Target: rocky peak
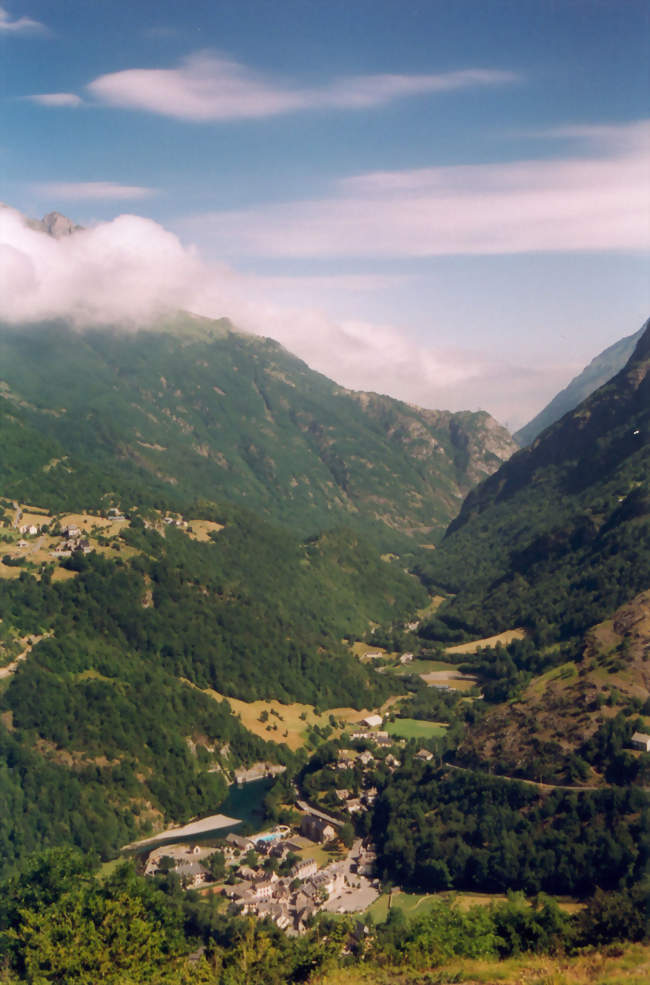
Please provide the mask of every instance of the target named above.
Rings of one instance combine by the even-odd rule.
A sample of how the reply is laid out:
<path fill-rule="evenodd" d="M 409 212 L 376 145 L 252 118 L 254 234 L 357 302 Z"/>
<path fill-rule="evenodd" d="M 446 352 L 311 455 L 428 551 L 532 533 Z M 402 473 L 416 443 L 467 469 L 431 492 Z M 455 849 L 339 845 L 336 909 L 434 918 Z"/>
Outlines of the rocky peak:
<path fill-rule="evenodd" d="M 70 235 L 74 232 L 82 228 L 60 213 L 53 211 L 44 216 L 40 224 L 42 230 L 54 238 L 59 239 Z"/>

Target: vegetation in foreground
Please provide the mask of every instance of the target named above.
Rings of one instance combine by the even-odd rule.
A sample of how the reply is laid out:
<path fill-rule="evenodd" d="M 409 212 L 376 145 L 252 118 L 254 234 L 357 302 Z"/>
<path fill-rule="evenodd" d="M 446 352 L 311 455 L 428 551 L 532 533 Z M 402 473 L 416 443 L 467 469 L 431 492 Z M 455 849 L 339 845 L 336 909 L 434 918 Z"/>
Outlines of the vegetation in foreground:
<path fill-rule="evenodd" d="M 55 850 L 32 858 L 21 874 L 2 886 L 0 896 L 0 951 L 4 963 L 0 982 L 33 985 L 141 985 L 293 985 L 298 983 L 347 982 L 424 983 L 452 981 L 486 981 L 491 966 L 494 980 L 515 981 L 525 967 L 603 969 L 601 949 L 625 941 L 641 942 L 648 931 L 644 915 L 627 895 L 596 894 L 579 914 L 567 915 L 550 899 L 540 895 L 531 905 L 515 894 L 504 903 L 462 910 L 451 901 L 440 901 L 420 917 L 408 921 L 398 907 L 391 910 L 388 920 L 381 925 L 321 917 L 303 937 L 290 938 L 269 923 L 223 914 L 213 901 L 181 890 L 177 881 L 166 873 L 153 882 L 137 876 L 128 862 L 99 881 L 87 859 L 68 850 Z M 647 965 L 648 947 L 627 950 L 626 971 Z M 450 978 L 446 970 L 451 962 L 456 977 Z M 621 947 L 611 955 L 624 956 Z M 510 965 L 494 964 L 512 958 Z M 593 959 L 585 959 L 585 947 Z"/>

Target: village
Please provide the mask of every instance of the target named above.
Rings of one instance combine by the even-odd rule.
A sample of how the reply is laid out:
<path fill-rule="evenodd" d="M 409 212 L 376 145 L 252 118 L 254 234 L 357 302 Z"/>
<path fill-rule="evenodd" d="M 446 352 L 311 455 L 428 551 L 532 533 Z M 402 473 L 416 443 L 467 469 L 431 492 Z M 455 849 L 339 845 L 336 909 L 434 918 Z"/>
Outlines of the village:
<path fill-rule="evenodd" d="M 49 567 L 53 580 L 63 580 L 74 575 L 74 571 L 61 565 L 76 554 L 87 554 L 92 551 L 109 556 L 121 555 L 126 558 L 137 552 L 125 543 L 122 535 L 132 525 L 129 513 L 114 505 L 96 513 L 74 513 L 54 514 L 42 508 L 5 500 L 0 505 L 3 531 L 0 535 L 0 542 L 5 543 L 0 562 L 0 578 L 18 577 L 20 568 L 25 568 L 37 576 Z M 151 518 L 143 520 L 144 528 L 154 530 L 163 536 L 171 528 L 179 530 L 193 540 L 207 541 L 211 535 L 223 529 L 221 524 L 204 520 L 189 520 L 181 515 L 151 511 Z"/>
<path fill-rule="evenodd" d="M 358 819 L 371 808 L 377 797 L 377 770 L 392 772 L 399 767 L 398 749 L 406 744 L 378 728 L 382 721 L 381 715 L 369 715 L 344 737 L 357 748 L 345 748 L 340 740 L 334 759 L 322 767 L 326 802 L 336 804 L 336 816 L 319 808 L 324 793 L 309 794 L 309 801 L 300 798 L 308 795 L 294 787 L 293 824 L 277 824 L 260 833 L 248 835 L 232 833 L 206 841 L 174 838 L 174 843 L 156 844 L 146 856 L 144 872 L 148 877 L 173 872 L 185 888 L 198 890 L 203 895 L 218 894 L 227 900 L 230 911 L 267 918 L 289 933 L 302 933 L 319 910 L 332 913 L 364 912 L 381 893 L 375 870 L 375 853 L 370 837 L 355 834 L 354 821 L 358 832 L 364 828 Z M 424 762 L 433 759 L 433 752 L 423 748 L 415 755 Z M 217 815 L 212 823 L 225 824 L 234 820 Z M 182 832 L 171 829 L 167 834 L 171 837 Z"/>

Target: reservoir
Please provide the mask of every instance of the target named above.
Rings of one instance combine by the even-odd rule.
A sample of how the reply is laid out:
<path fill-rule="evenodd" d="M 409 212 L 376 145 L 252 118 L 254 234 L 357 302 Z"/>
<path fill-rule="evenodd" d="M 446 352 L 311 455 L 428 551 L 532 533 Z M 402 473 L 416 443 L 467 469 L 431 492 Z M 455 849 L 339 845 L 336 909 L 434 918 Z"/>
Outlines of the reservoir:
<path fill-rule="evenodd" d="M 237 828 L 237 833 L 255 833 L 263 828 L 265 819 L 263 801 L 273 783 L 273 778 L 264 778 L 246 783 L 242 785 L 234 784 L 230 786 L 227 798 L 219 807 L 220 812 L 234 818 L 238 818 L 243 822 L 241 826 Z"/>

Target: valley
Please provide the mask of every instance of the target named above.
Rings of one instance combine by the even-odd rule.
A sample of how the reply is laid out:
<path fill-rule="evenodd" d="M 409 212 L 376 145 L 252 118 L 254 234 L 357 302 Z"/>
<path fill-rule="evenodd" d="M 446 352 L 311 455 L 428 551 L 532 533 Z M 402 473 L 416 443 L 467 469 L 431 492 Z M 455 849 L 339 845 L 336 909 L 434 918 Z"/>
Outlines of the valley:
<path fill-rule="evenodd" d="M 43 920 L 33 886 L 53 882 L 49 908 L 111 906 L 165 915 L 187 981 L 216 958 L 239 975 L 243 959 L 231 936 L 274 956 L 280 981 L 313 981 L 298 971 L 303 950 L 321 974 L 362 974 L 366 960 L 374 976 L 426 952 L 426 961 L 508 958 L 527 950 L 579 949 L 645 938 L 650 755 L 637 747 L 650 728 L 649 338 L 647 329 L 618 375 L 519 453 L 487 417 L 426 411 L 373 395 L 344 392 L 269 341 L 245 337 L 228 324 L 179 317 L 129 337 L 97 332 L 73 339 L 63 325 L 34 326 L 42 364 L 28 365 L 25 341 L 9 329 L 0 333 L 5 383 L 1 405 L 0 719 L 2 880 L 0 936 L 17 925 L 19 937 L 1 938 L 15 968 L 26 893 L 35 919 Z M 254 823 L 225 810 L 240 782 L 268 776 Z M 189 970 L 186 941 L 201 951 Z"/>

